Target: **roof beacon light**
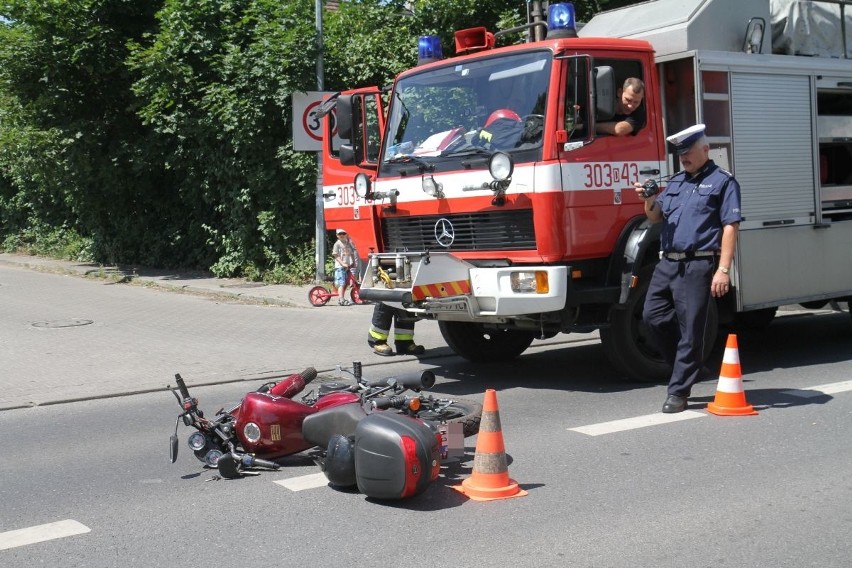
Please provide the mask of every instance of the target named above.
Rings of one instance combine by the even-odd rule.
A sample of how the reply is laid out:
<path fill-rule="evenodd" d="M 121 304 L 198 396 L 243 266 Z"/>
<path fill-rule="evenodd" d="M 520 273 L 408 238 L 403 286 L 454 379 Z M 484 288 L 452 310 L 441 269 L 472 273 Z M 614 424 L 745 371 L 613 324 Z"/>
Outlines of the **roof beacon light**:
<path fill-rule="evenodd" d="M 442 50 L 439 36 L 420 36 L 418 39 L 418 65 L 434 62 L 442 59 Z"/>
<path fill-rule="evenodd" d="M 555 3 L 548 6 L 548 27 L 547 38 L 550 39 L 577 37 L 574 7 L 572 3 Z"/>

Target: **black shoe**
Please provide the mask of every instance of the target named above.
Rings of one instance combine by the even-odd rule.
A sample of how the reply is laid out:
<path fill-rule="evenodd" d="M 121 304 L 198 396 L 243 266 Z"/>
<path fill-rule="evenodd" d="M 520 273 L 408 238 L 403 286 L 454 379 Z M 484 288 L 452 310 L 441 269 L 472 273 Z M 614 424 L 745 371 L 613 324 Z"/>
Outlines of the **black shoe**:
<path fill-rule="evenodd" d="M 403 342 L 399 342 L 395 343 L 395 345 L 397 352 L 402 355 L 421 355 L 425 353 L 425 349 L 422 345 L 418 345 L 411 341 L 407 341 Z"/>
<path fill-rule="evenodd" d="M 662 408 L 662 413 L 677 413 L 682 412 L 687 409 L 687 398 L 683 396 L 673 395 L 669 395 L 666 400 Z"/>

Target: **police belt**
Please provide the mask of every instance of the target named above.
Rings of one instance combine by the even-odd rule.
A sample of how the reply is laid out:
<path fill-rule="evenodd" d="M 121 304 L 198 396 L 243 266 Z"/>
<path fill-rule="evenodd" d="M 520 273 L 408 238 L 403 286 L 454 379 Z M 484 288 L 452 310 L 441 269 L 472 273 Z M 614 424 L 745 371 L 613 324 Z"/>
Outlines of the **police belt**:
<path fill-rule="evenodd" d="M 714 251 L 700 251 L 678 252 L 664 252 L 660 251 L 660 259 L 664 258 L 672 261 L 691 260 L 698 258 L 709 258 L 718 256 L 720 252 Z"/>

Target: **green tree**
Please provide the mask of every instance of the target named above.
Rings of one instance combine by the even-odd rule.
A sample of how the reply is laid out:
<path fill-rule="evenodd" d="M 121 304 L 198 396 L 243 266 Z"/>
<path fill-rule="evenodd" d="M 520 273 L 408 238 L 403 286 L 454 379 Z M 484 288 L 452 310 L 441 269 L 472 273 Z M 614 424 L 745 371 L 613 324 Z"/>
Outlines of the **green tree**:
<path fill-rule="evenodd" d="M 0 161 L 6 181 L 2 203 L 5 233 L 69 231 L 91 238 L 98 255 L 110 260 L 138 256 L 160 240 L 152 237 L 145 218 L 161 206 L 157 194 L 159 185 L 144 161 L 145 130 L 134 111 L 130 74 L 124 65 L 127 54 L 126 39 L 139 36 L 154 24 L 155 4 L 139 0 L 78 0 L 71 2 L 44 0 L 9 0 L 3 4 L 4 25 L 0 25 L 0 91 L 3 95 L 3 112 L 0 122 Z"/>
<path fill-rule="evenodd" d="M 134 45 L 129 67 L 139 76 L 132 89 L 144 103 L 138 113 L 154 131 L 175 191 L 188 211 L 183 229 L 184 237 L 194 244 L 204 243 L 207 254 L 196 259 L 221 275 L 246 274 L 254 276 L 287 260 L 286 251 L 308 240 L 314 223 L 313 186 L 314 156 L 292 151 L 291 136 L 292 119 L 290 99 L 293 92 L 315 89 L 315 47 L 311 0 L 284 2 L 269 0 L 167 0 L 157 16 L 160 30 Z"/>

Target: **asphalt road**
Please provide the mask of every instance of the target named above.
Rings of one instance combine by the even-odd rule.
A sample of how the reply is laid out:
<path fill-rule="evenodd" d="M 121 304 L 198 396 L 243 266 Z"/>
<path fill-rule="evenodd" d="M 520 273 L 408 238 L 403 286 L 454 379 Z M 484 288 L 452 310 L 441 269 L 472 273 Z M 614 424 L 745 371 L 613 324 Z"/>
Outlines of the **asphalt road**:
<path fill-rule="evenodd" d="M 485 503 L 470 501 L 451 488 L 469 475 L 477 438 L 468 438 L 466 458 L 443 468 L 441 477 L 425 494 L 404 502 L 382 503 L 313 483 L 319 470 L 304 454 L 285 459 L 283 470 L 238 480 L 213 482 L 182 442 L 189 430 L 180 425 L 181 453 L 176 464 L 167 463 L 167 445 L 179 408 L 166 390 L 0 411 L 0 566 L 183 566 L 187 565 L 376 566 L 402 565 L 503 566 L 849 566 L 852 517 L 852 323 L 848 313 L 786 314 L 761 333 L 739 334 L 740 355 L 747 398 L 761 414 L 739 418 L 710 416 L 702 409 L 715 395 L 715 380 L 696 385 L 687 420 L 641 427 L 642 421 L 659 417 L 665 387 L 625 382 L 614 374 L 594 337 L 534 348 L 511 364 L 474 367 L 449 353 L 427 323 L 417 332 L 433 343 L 432 359 L 385 359 L 365 368 L 369 377 L 432 367 L 441 378 L 433 391 L 480 400 L 485 388 L 496 388 L 510 474 L 530 493 L 524 497 Z M 0 382 L 37 398 L 42 382 L 63 389 L 60 378 L 86 392 L 152 376 L 165 383 L 176 369 L 200 383 L 223 381 L 236 376 L 248 382 L 194 387 L 203 407 L 212 410 L 233 403 L 263 375 L 303 367 L 313 359 L 346 361 L 358 353 L 360 340 L 329 345 L 328 316 L 342 335 L 362 332 L 370 312 L 308 310 L 235 304 L 149 289 L 0 269 Z M 92 324 L 62 328 L 34 328 L 33 322 L 77 319 L 93 319 Z M 312 331 L 313 349 L 292 329 Z M 48 541 L 20 544 L 36 534 L 53 535 Z M 619 431 L 610 422 L 637 418 Z M 33 527 L 60 522 L 39 532 Z M 582 432 L 597 426 L 596 437 Z"/>

